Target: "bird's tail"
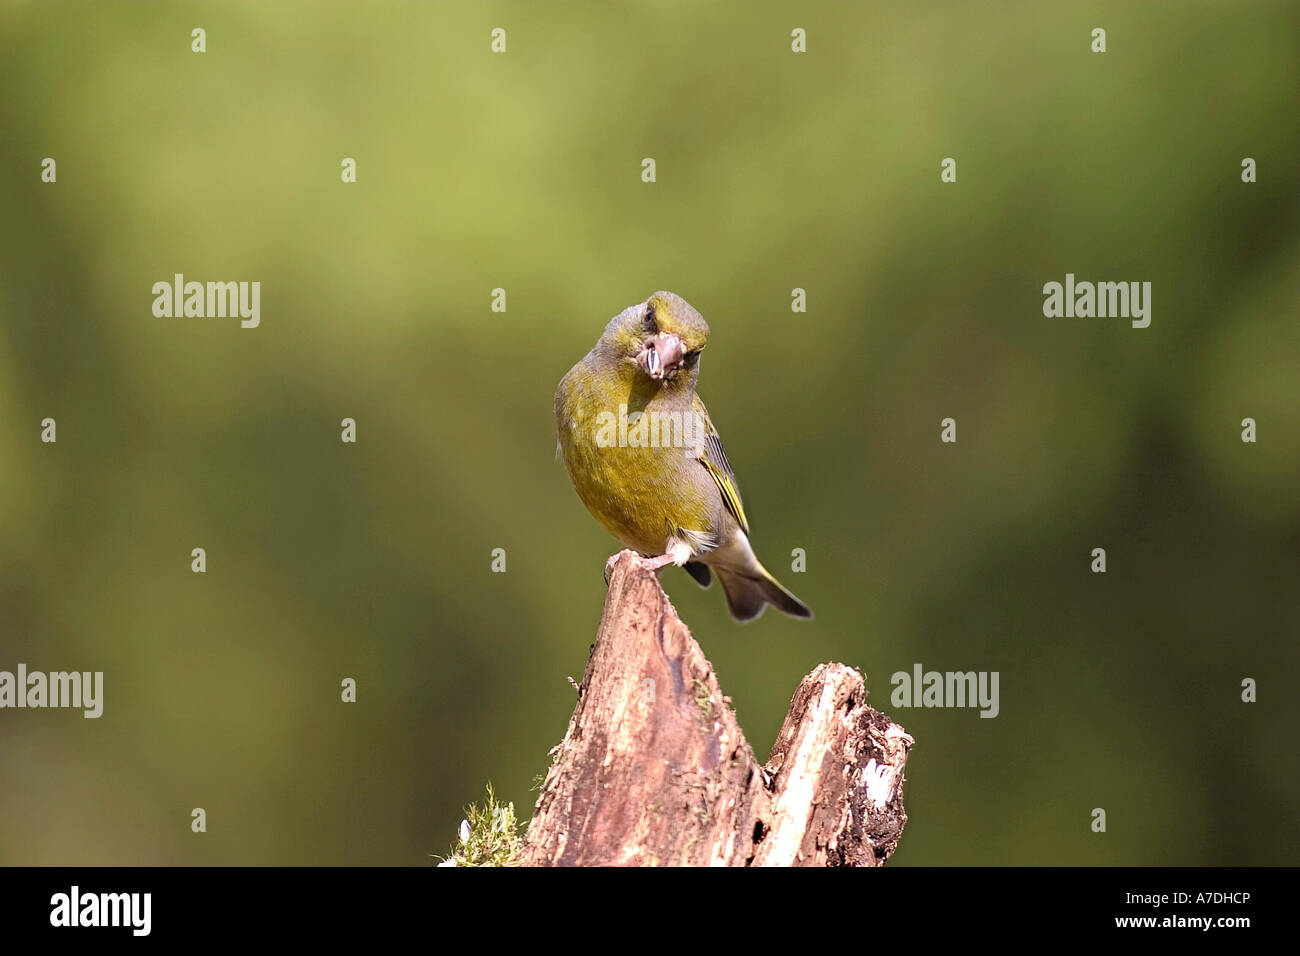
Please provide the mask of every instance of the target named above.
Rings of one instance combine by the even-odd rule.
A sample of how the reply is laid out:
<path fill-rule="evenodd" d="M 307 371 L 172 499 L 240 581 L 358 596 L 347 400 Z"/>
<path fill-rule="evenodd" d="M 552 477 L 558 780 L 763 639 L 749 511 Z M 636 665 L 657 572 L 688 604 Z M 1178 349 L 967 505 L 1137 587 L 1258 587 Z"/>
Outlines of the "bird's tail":
<path fill-rule="evenodd" d="M 749 621 L 759 616 L 768 603 L 792 617 L 808 619 L 813 617 L 813 612 L 759 564 L 755 561 L 755 573 L 749 574 L 719 567 L 713 567 L 725 592 L 732 617 L 739 622 Z"/>

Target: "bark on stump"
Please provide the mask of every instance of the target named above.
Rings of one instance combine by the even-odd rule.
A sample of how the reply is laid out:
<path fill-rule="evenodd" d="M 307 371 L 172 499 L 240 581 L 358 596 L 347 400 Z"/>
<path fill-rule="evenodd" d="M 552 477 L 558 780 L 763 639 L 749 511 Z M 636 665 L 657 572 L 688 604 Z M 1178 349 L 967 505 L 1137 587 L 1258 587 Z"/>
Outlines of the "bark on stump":
<path fill-rule="evenodd" d="M 653 573 L 633 552 L 623 551 L 614 562 L 602 619 L 567 733 L 557 748 L 526 836 L 523 862 L 530 865 L 881 865 L 895 850 L 907 818 L 902 801 L 905 765 L 912 738 L 890 718 L 867 705 L 865 683 L 857 670 L 835 662 L 819 665 L 800 682 L 766 766 L 758 764 L 702 650 L 679 618 Z"/>

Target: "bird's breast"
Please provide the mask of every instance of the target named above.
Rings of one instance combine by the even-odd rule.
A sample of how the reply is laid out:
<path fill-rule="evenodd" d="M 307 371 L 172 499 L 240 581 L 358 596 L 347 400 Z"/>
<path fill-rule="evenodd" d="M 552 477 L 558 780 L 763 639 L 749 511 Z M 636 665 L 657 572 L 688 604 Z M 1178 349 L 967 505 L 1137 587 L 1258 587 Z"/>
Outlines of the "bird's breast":
<path fill-rule="evenodd" d="M 557 425 L 562 455 L 578 496 L 603 526 L 626 544 L 646 553 L 663 553 L 668 539 L 684 528 L 708 532 L 717 521 L 702 480 L 708 476 L 697 460 L 699 439 L 692 434 L 689 394 L 684 401 L 665 400 L 661 392 L 647 397 L 615 377 L 613 386 L 592 375 L 579 363 L 561 383 L 556 402 Z"/>

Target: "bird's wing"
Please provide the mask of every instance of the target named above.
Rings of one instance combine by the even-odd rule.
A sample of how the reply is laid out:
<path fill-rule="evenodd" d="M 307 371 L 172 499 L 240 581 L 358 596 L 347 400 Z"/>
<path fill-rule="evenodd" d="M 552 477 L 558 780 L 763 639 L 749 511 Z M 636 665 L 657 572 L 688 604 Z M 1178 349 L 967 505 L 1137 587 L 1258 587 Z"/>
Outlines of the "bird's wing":
<path fill-rule="evenodd" d="M 716 483 L 728 510 L 735 518 L 744 532 L 749 535 L 749 527 L 734 474 L 725 454 L 720 436 L 710 420 L 706 407 L 698 395 L 693 395 L 693 410 L 703 423 L 705 435 L 701 447 L 699 459 Z"/>

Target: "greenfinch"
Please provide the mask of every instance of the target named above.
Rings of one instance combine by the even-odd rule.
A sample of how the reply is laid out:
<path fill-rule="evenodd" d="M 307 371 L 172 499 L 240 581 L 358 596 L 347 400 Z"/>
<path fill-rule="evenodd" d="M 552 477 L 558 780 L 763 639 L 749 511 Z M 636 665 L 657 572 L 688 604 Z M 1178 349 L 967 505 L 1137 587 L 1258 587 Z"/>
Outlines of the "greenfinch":
<path fill-rule="evenodd" d="M 596 346 L 563 377 L 554 396 L 559 451 L 577 494 L 596 520 L 625 546 L 640 553 L 656 571 L 669 564 L 681 565 L 705 588 L 711 583 L 710 568 L 718 575 L 734 620 L 751 621 L 769 604 L 794 617 L 811 618 L 813 612 L 762 567 L 750 545 L 748 521 L 733 472 L 696 387 L 710 328 L 698 311 L 680 297 L 664 290 L 610 319 Z"/>

